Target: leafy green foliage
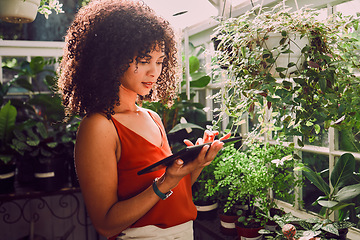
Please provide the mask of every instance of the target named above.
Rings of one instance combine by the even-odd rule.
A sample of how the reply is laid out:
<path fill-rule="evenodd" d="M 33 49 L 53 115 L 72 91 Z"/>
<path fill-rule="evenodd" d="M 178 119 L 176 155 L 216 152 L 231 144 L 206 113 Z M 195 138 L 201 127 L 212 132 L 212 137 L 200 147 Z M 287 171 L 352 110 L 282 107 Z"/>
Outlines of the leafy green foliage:
<path fill-rule="evenodd" d="M 43 57 L 33 57 L 30 62 L 26 61 L 20 63 L 13 66 L 3 66 L 16 73 L 15 77 L 7 83 L 1 86 L 1 101 L 6 95 L 11 87 L 17 87 L 30 92 L 33 96 L 29 98 L 20 99 L 14 99 L 10 102 L 14 105 L 15 113 L 15 117 L 13 111 L 11 123 L 15 124 L 16 111 L 18 113 L 17 126 L 9 128 L 8 131 L 12 131 L 12 135 L 7 138 L 8 145 L 6 145 L 13 155 L 36 157 L 40 161 L 43 159 L 49 159 L 60 155 L 65 158 L 72 157 L 76 131 L 79 121 L 75 118 L 69 119 L 68 123 L 63 121 L 65 115 L 61 100 L 56 91 L 56 72 L 48 68 L 48 65 L 56 64 L 56 59 L 45 60 Z"/>
<path fill-rule="evenodd" d="M 254 9 L 237 18 L 232 18 L 222 22 L 216 30 L 214 37 L 218 44 L 216 54 L 213 65 L 226 67 L 229 76 L 224 84 L 218 99 L 224 103 L 221 110 L 236 119 L 243 117 L 244 113 L 249 112 L 252 117 L 258 116 L 260 135 L 273 130 L 278 136 L 289 135 L 305 136 L 312 142 L 315 136 L 331 126 L 341 129 L 360 126 L 360 78 L 353 73 L 359 70 L 360 54 L 358 40 L 348 33 L 358 29 L 359 18 L 351 16 L 344 16 L 339 13 L 323 21 L 317 18 L 318 13 L 314 10 L 304 8 L 294 11 L 280 4 L 269 10 L 263 7 L 260 12 Z M 265 115 L 271 111 L 271 121 Z"/>
<path fill-rule="evenodd" d="M 292 170 L 295 167 L 296 163 L 292 156 L 292 149 L 278 145 L 264 145 L 257 142 L 247 146 L 247 149 L 243 151 L 237 149 L 232 145 L 228 145 L 221 150 L 220 155 L 216 157 L 217 160 L 214 173 L 216 179 L 208 179 L 207 188 L 210 196 L 217 195 L 220 207 L 224 208 L 224 212 L 231 211 L 235 204 L 248 204 L 250 211 L 255 210 L 255 205 L 259 205 L 261 210 L 267 213 L 272 206 L 273 208 L 275 204 L 268 194 L 270 187 L 280 196 L 287 199 L 291 199 L 293 195 L 291 191 L 295 186 L 299 186 L 301 181 L 296 178 Z M 283 159 L 282 164 L 276 164 L 277 160 L 281 161 Z"/>
<path fill-rule="evenodd" d="M 0 114 L 0 161 L 1 161 L 5 164 L 9 163 L 13 159 L 14 153 L 10 147 L 16 120 L 17 112 L 16 107 L 12 106 L 10 101 L 8 101 L 5 105 L 1 107 Z"/>
<path fill-rule="evenodd" d="M 325 218 L 328 219 L 330 214 L 334 211 L 342 209 L 355 204 L 350 201 L 359 195 L 360 195 L 360 183 L 353 184 L 353 180 L 355 177 L 354 173 L 355 171 L 355 159 L 353 155 L 349 153 L 344 153 L 338 160 L 330 176 L 331 188 L 328 183 L 323 180 L 322 176 L 308 167 L 302 167 L 304 175 L 321 191 L 326 195 L 324 196 L 320 196 L 315 203 L 321 205 L 325 210 Z"/>

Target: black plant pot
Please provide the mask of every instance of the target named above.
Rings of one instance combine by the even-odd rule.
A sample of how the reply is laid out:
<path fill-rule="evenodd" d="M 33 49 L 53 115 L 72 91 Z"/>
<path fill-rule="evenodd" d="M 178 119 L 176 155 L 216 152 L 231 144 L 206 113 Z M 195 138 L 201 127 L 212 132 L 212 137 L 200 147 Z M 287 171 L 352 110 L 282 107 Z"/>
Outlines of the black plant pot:
<path fill-rule="evenodd" d="M 18 157 L 17 160 L 16 166 L 17 170 L 17 174 L 16 179 L 17 177 L 17 183 L 22 187 L 30 187 L 34 185 L 34 179 L 35 181 L 34 175 L 34 171 L 35 159 L 30 157 Z"/>
<path fill-rule="evenodd" d="M 197 219 L 202 220 L 211 220 L 216 219 L 217 215 L 218 204 L 216 201 L 212 201 L 204 202 L 196 201 L 198 202 L 194 202 L 196 206 L 197 210 Z"/>
<path fill-rule="evenodd" d="M 14 191 L 15 173 L 15 164 L 2 164 L 0 167 L 0 194 L 10 193 Z"/>
<path fill-rule="evenodd" d="M 336 235 L 331 233 L 326 233 L 325 236 L 326 239 L 335 239 L 344 240 L 348 239 L 346 237 L 348 232 L 348 228 L 343 228 L 345 229 L 340 229 L 338 230 L 339 234 L 339 236 Z"/>
<path fill-rule="evenodd" d="M 57 158 L 40 159 L 36 161 L 34 169 L 34 179 L 35 177 L 34 187 L 36 190 L 43 191 L 55 191 L 60 189 L 64 187 L 67 182 L 68 178 L 68 174 L 69 172 L 67 166 L 67 161 L 60 157 L 55 157 Z"/>

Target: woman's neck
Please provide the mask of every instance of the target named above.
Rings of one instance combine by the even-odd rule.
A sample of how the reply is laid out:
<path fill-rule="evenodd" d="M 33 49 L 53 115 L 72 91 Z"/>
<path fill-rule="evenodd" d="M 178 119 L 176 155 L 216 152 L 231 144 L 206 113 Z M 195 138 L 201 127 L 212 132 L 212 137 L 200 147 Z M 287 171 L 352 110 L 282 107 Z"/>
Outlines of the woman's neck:
<path fill-rule="evenodd" d="M 119 99 L 120 105 L 115 107 L 114 109 L 116 113 L 129 113 L 134 112 L 132 113 L 137 113 L 141 110 L 140 109 L 136 104 L 137 94 L 134 92 L 129 90 L 121 85 L 120 87 L 119 94 Z"/>

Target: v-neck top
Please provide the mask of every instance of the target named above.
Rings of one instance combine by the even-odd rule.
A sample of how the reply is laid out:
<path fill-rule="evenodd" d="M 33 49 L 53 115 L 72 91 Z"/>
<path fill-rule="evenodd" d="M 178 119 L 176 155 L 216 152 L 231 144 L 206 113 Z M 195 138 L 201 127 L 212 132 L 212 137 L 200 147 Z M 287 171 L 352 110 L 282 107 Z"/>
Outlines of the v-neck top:
<path fill-rule="evenodd" d="M 172 154 L 166 135 L 165 131 L 162 126 L 152 114 L 149 110 L 148 112 L 151 117 L 159 128 L 162 136 L 162 143 L 160 147 L 153 144 L 135 132 L 128 128 L 112 117 L 112 120 L 119 136 L 121 147 L 121 155 L 117 165 L 118 175 L 118 194 L 119 200 L 125 200 L 135 196 L 151 186 L 155 178 L 160 176 L 164 173 L 165 169 L 161 169 L 156 171 L 138 176 L 137 172 L 146 167 Z M 154 225 L 162 228 L 166 228 L 187 222 L 187 221 L 196 219 L 197 211 L 192 199 L 191 182 L 191 175 L 186 175 L 173 190 L 173 194 L 168 199 L 159 201 L 152 209 L 130 227 L 140 227 L 148 225 Z"/>

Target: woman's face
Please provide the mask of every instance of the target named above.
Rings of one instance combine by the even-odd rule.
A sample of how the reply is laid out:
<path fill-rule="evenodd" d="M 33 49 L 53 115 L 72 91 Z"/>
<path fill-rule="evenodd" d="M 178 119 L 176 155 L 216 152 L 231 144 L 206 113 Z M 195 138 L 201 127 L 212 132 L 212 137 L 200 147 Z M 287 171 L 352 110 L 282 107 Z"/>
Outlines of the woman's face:
<path fill-rule="evenodd" d="M 121 83 L 123 87 L 136 93 L 143 96 L 149 94 L 150 91 L 156 83 L 158 78 L 161 73 L 164 59 L 165 55 L 163 51 L 159 48 L 155 48 L 154 50 L 149 53 L 146 57 L 138 59 L 136 62 L 136 56 L 131 64 L 130 62 L 130 66 L 126 71 L 121 79 Z"/>

